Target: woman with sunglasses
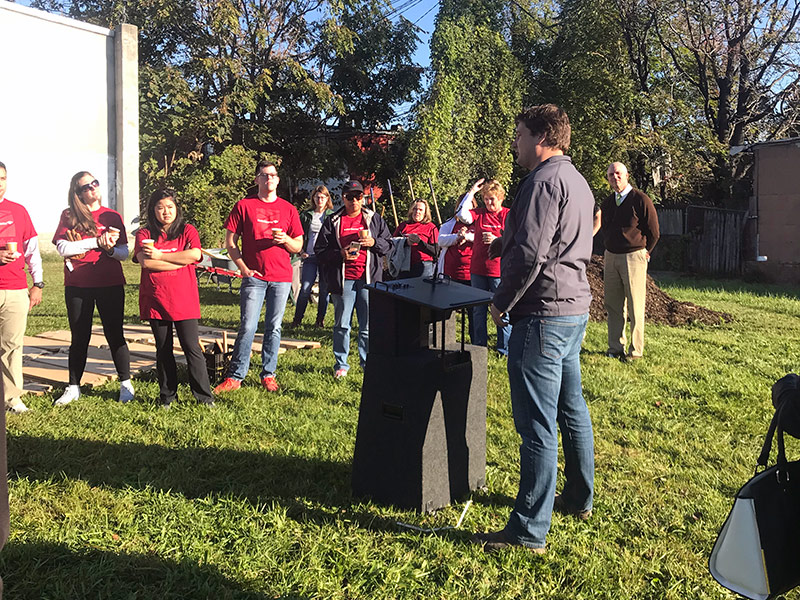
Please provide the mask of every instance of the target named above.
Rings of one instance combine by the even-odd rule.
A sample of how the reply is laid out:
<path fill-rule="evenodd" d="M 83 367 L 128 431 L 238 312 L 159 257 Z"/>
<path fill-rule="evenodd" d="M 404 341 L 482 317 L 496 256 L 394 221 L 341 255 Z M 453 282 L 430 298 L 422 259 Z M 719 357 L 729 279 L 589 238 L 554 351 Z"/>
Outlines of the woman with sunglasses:
<path fill-rule="evenodd" d="M 102 206 L 99 181 L 87 171 L 80 171 L 71 178 L 68 194 L 68 208 L 63 211 L 53 242 L 64 261 L 65 298 L 71 335 L 68 364 L 69 384 L 63 393 L 55 402 L 55 406 L 64 406 L 80 397 L 80 383 L 85 367 L 92 328 L 94 309 L 96 304 L 120 383 L 119 401 L 125 403 L 135 398 L 130 376 L 130 353 L 123 334 L 124 290 L 125 280 L 121 264 L 128 256 L 127 236 L 122 218 L 118 212 Z"/>
<path fill-rule="evenodd" d="M 200 304 L 194 264 L 201 259 L 201 245 L 197 228 L 185 222 L 180 205 L 176 202 L 174 189 L 157 189 L 150 197 L 147 208 L 147 225 L 137 230 L 133 260 L 142 266 L 139 300 L 140 318 L 150 322 L 157 348 L 157 373 L 162 407 L 168 408 L 177 397 L 178 386 L 176 361 L 173 352 L 173 328 L 177 335 L 188 365 L 190 389 L 197 401 L 208 406 L 214 405 L 205 362 L 199 340 L 198 324 L 200 317 Z"/>

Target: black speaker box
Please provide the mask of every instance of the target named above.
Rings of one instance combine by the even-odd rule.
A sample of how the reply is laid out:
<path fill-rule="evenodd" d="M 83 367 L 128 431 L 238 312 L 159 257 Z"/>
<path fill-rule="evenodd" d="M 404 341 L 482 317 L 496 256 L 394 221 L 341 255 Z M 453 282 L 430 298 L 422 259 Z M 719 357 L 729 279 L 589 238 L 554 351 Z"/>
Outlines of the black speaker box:
<path fill-rule="evenodd" d="M 467 345 L 463 352 L 449 344 L 444 355 L 440 349 L 420 349 L 408 356 L 389 356 L 370 352 L 365 370 L 353 466 L 352 483 L 354 495 L 403 508 L 429 512 L 444 506 L 485 485 L 486 439 L 485 434 L 487 380 L 487 348 Z M 411 337 L 416 335 L 417 328 L 408 331 Z"/>

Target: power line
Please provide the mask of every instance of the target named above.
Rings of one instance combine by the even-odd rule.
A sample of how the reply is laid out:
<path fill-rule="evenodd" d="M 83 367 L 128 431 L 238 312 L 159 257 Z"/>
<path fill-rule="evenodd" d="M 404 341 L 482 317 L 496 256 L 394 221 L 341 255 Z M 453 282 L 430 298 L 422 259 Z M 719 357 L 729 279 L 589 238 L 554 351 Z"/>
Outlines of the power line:
<path fill-rule="evenodd" d="M 414 20 L 413 25 L 416 25 L 423 19 L 439 5 L 439 0 L 435 0 L 433 6 L 420 17 L 415 21 Z"/>

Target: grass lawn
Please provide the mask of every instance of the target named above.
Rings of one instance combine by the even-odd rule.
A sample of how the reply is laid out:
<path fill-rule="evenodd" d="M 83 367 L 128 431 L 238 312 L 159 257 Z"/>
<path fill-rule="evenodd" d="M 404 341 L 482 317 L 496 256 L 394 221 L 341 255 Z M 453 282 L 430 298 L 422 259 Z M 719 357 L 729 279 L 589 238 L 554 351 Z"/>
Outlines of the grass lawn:
<path fill-rule="evenodd" d="M 423 526 L 456 525 L 463 503 L 427 516 L 352 500 L 349 469 L 355 439 L 362 373 L 357 367 L 341 382 L 333 381 L 330 331 L 313 330 L 313 306 L 297 336 L 321 340 L 321 350 L 288 352 L 279 358 L 280 394 L 261 392 L 254 367 L 241 390 L 221 398 L 213 410 L 194 405 L 186 385 L 172 411 L 159 410 L 154 376 L 136 378 L 137 401 L 125 406 L 116 403 L 117 383 L 89 391 L 67 408 L 51 408 L 52 396 L 27 397 L 31 413 L 7 416 L 12 537 L 0 556 L 7 597 L 13 599 L 502 598 L 671 598 L 732 598 L 707 573 L 707 559 L 718 530 L 731 507 L 733 494 L 750 477 L 771 414 L 770 385 L 800 364 L 800 300 L 795 289 L 673 277 L 659 282 L 670 295 L 733 314 L 735 322 L 715 327 L 648 326 L 646 359 L 628 365 L 605 357 L 605 323 L 590 323 L 582 356 L 584 391 L 594 422 L 596 445 L 596 495 L 594 517 L 586 523 L 554 514 L 547 555 L 538 558 L 521 549 L 490 556 L 466 542 L 472 531 L 502 528 L 517 490 L 518 438 L 513 428 L 504 361 L 493 357 L 489 364 L 487 491 L 477 493 L 460 529 L 436 535 L 397 529 L 396 520 Z M 59 261 L 47 258 L 45 302 L 30 315 L 28 333 L 67 328 Z M 204 283 L 201 292 L 205 325 L 236 327 L 239 299 Z M 137 322 L 138 267 L 127 264 L 127 322 Z M 787 451 L 797 458 L 800 448 L 792 442 Z"/>

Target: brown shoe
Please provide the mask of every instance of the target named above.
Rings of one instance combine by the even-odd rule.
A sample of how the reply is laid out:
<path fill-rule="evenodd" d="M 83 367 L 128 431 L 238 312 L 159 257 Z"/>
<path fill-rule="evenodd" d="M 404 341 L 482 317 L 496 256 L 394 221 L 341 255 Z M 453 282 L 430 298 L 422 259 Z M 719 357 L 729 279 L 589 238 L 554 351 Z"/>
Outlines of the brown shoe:
<path fill-rule="evenodd" d="M 514 547 L 522 547 L 534 554 L 539 555 L 545 554 L 546 550 L 544 547 L 536 548 L 525 546 L 512 539 L 506 534 L 505 530 L 501 530 L 495 532 L 475 533 L 470 539 L 471 543 L 482 544 L 485 552 L 493 552 L 507 548 Z"/>
<path fill-rule="evenodd" d="M 577 510 L 567 507 L 561 494 L 557 494 L 554 499 L 553 510 L 561 514 L 574 516 L 582 521 L 587 521 L 592 515 L 592 509 L 584 510 Z"/>

